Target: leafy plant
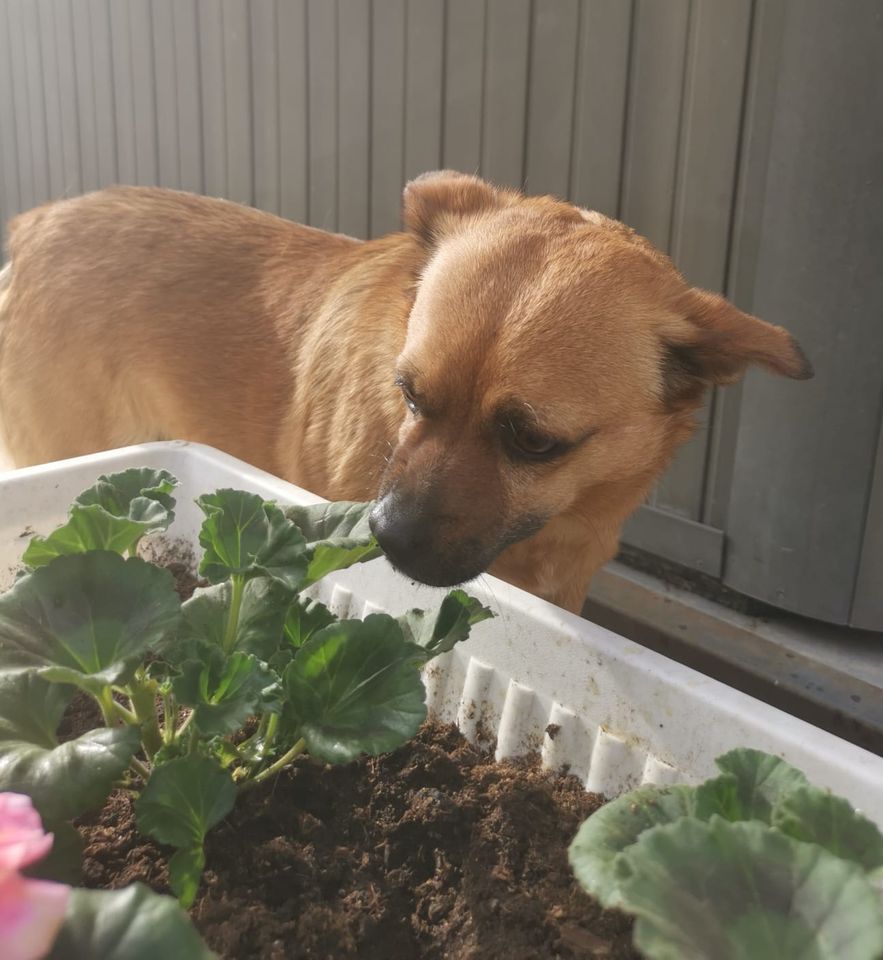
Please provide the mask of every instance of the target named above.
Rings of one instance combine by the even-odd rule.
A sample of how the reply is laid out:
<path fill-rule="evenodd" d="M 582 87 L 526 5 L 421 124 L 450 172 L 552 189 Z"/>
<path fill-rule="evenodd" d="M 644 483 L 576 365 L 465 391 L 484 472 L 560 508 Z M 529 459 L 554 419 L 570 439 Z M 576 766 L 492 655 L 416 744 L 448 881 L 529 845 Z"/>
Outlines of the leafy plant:
<path fill-rule="evenodd" d="M 155 471 L 148 468 L 134 468 L 110 477 L 101 475 L 95 484 L 79 495 L 70 509 L 68 521 L 47 537 L 33 536 L 22 560 L 31 567 L 43 566 L 58 556 L 100 549 L 134 553 L 141 538 L 149 532 L 165 530 L 174 519 L 174 500 L 171 495 L 178 482 L 166 471 Z"/>
<path fill-rule="evenodd" d="M 0 789 L 26 793 L 61 842 L 53 868 L 70 877 L 79 850 L 69 820 L 102 803 L 115 784 L 133 792 L 139 830 L 177 850 L 169 864 L 171 886 L 184 907 L 194 902 L 204 864 L 203 842 L 207 831 L 228 814 L 240 793 L 280 773 L 303 751 L 331 764 L 390 750 L 414 735 L 427 715 L 420 671 L 427 660 L 450 648 L 491 612 L 461 591 L 453 591 L 435 612 L 411 611 L 398 620 L 378 613 L 361 620 L 339 620 L 323 605 L 302 592 L 326 574 L 380 555 L 366 523 L 370 504 L 336 503 L 284 509 L 251 493 L 224 488 L 196 500 L 205 515 L 199 539 L 203 552 L 198 571 L 210 584 L 181 604 L 170 574 L 136 556 L 142 536 L 167 529 L 173 518 L 175 478 L 164 471 L 139 469 L 101 478 L 73 502 L 67 522 L 47 537 L 34 537 L 23 556 L 29 569 L 0 600 Z M 77 690 L 94 699 L 105 725 L 63 743 L 56 737 L 60 718 Z M 90 935 L 114 938 L 98 917 Z M 142 894 L 130 894 L 132 910 Z"/>
<path fill-rule="evenodd" d="M 72 889 L 64 922 L 46 960 L 153 960 L 160 956 L 165 960 L 213 960 L 215 954 L 207 948 L 188 917 L 171 897 L 158 895 L 139 882 L 114 891 Z"/>
<path fill-rule="evenodd" d="M 717 759 L 720 775 L 697 786 L 641 787 L 603 806 L 582 825 L 570 848 L 570 862 L 582 886 L 606 907 L 616 907 L 636 916 L 635 945 L 651 960 L 787 960 L 878 960 L 883 954 L 883 909 L 873 881 L 883 866 L 883 834 L 846 801 L 811 785 L 803 773 L 777 757 L 749 749 L 737 749 Z"/>

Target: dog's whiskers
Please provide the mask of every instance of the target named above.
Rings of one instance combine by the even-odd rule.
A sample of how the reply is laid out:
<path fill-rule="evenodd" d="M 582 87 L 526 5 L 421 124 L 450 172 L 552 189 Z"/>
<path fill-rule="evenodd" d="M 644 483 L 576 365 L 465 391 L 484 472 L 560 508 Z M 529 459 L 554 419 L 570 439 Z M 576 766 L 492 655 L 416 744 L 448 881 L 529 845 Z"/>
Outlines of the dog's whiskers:
<path fill-rule="evenodd" d="M 492 608 L 496 614 L 501 609 L 499 599 L 494 591 L 492 581 L 489 574 L 483 573 L 476 578 L 476 582 L 479 582 L 485 588 L 492 598 Z"/>

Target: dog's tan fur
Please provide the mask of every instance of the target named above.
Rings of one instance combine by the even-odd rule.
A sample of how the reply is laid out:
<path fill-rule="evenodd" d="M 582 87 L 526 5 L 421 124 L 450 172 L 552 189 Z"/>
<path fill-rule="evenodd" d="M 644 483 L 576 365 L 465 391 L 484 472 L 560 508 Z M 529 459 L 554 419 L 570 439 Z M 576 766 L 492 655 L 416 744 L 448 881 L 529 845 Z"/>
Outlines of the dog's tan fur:
<path fill-rule="evenodd" d="M 752 362 L 793 378 L 811 375 L 807 362 L 788 332 L 743 314 L 720 297 L 690 288 L 665 256 L 620 223 L 555 200 L 496 189 L 480 179 L 443 172 L 418 178 L 405 191 L 403 232 L 365 243 L 301 226 L 233 203 L 156 189 L 117 188 L 43 206 L 13 220 L 8 238 L 11 266 L 0 284 L 0 403 L 6 443 L 16 466 L 43 462 L 152 439 L 183 438 L 212 445 L 332 499 L 393 499 L 428 545 L 430 569 L 420 579 L 449 583 L 476 558 L 507 580 L 577 611 L 593 573 L 615 553 L 622 524 L 693 429 L 694 414 L 708 385 L 734 382 Z M 573 447 L 547 463 L 513 456 L 513 436 L 521 444 L 524 421 L 528 432 L 567 441 Z M 396 373 L 416 403 L 416 414 L 404 407 Z"/>

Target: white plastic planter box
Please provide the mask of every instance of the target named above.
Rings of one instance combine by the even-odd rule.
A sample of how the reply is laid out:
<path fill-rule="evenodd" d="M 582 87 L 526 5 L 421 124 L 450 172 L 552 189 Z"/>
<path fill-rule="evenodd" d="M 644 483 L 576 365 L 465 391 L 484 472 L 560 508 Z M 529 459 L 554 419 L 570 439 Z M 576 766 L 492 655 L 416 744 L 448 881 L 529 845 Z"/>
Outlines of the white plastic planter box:
<path fill-rule="evenodd" d="M 713 758 L 737 746 L 749 746 L 776 754 L 802 769 L 813 782 L 844 796 L 883 827 L 883 759 L 871 753 L 487 575 L 468 588 L 499 615 L 475 628 L 473 638 L 429 666 L 426 677 L 430 710 L 436 717 L 455 721 L 469 738 L 495 744 L 498 758 L 539 750 L 545 765 L 556 768 L 566 765 L 593 790 L 613 796 L 642 783 L 697 782 L 715 773 Z M 168 534 L 198 547 L 197 534 L 203 516 L 192 500 L 200 494 L 224 487 L 250 490 L 282 504 L 318 502 L 320 498 L 209 447 L 174 442 L 147 444 L 8 473 L 0 473 L 0 588 L 6 589 L 14 578 L 21 554 L 31 533 L 45 534 L 62 522 L 72 499 L 100 475 L 139 465 L 166 469 L 178 477 L 176 519 Z M 361 616 L 378 610 L 399 614 L 410 608 L 435 604 L 444 592 L 416 585 L 397 575 L 382 558 L 324 579 L 313 591 L 340 616 Z"/>

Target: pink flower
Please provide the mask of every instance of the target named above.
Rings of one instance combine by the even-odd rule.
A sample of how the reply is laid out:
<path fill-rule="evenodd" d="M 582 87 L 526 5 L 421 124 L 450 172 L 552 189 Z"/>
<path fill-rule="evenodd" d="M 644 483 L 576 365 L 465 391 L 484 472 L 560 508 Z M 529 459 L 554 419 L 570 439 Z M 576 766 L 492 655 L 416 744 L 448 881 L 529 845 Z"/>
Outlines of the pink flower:
<path fill-rule="evenodd" d="M 44 833 L 40 816 L 33 807 L 29 796 L 7 792 L 0 794 L 0 876 L 10 871 L 18 870 L 44 857 L 52 847 L 53 835 Z"/>
<path fill-rule="evenodd" d="M 53 835 L 44 833 L 40 818 L 26 795 L 0 792 L 0 942 L 3 946 L 3 960 L 39 960 L 49 952 L 63 920 L 71 888 L 62 884 L 25 878 L 18 871 L 46 855 L 52 846 Z"/>
<path fill-rule="evenodd" d="M 24 878 L 12 872 L 0 884 L 0 941 L 3 945 L 3 960 L 37 960 L 46 956 L 55 940 L 66 910 L 71 888 L 63 884 Z"/>

